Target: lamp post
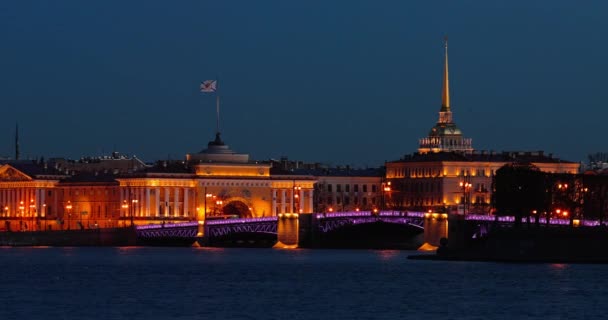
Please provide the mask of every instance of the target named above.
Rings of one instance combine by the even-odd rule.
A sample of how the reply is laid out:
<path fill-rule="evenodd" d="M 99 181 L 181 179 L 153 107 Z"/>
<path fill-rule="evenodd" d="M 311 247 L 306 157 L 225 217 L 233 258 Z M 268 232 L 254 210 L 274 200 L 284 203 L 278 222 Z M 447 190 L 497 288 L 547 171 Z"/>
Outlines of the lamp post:
<path fill-rule="evenodd" d="M 391 182 L 389 181 L 385 183 L 383 183 L 383 187 L 382 192 L 383 190 L 382 197 L 382 201 L 381 206 L 382 206 L 381 210 L 385 210 L 387 209 L 386 202 L 388 201 L 386 200 L 390 198 L 391 186 Z"/>
<path fill-rule="evenodd" d="M 128 215 L 129 215 L 129 210 L 128 212 L 129 205 L 128 205 L 126 200 L 123 200 L 123 204 L 121 206 L 123 210 L 124 208 L 124 212 L 125 216 Z M 123 219 L 123 227 L 127 226 L 126 225 L 125 219 Z"/>
<path fill-rule="evenodd" d="M 222 204 L 223 206 L 223 201 L 221 200 L 216 200 L 216 210 L 218 206 L 221 210 Z"/>
<path fill-rule="evenodd" d="M 294 213 L 299 213 L 299 205 L 300 197 L 299 193 L 301 189 L 301 187 L 299 186 L 295 186 L 294 189 L 293 196 L 294 202 L 293 200 L 294 207 L 292 208 Z"/>
<path fill-rule="evenodd" d="M 471 183 L 465 181 L 461 181 L 459 184 L 459 185 L 462 189 L 463 197 L 463 215 L 466 215 L 466 210 L 468 193 L 472 185 Z"/>
<path fill-rule="evenodd" d="M 22 201 L 20 201 L 19 209 L 20 211 L 21 220 L 22 222 L 25 215 L 24 210 L 25 209 L 24 202 Z M 20 231 L 23 231 L 23 228 L 21 228 L 22 230 Z"/>
<path fill-rule="evenodd" d="M 207 198 L 211 198 L 214 196 L 211 194 L 206 192 L 207 190 L 206 186 L 205 188 L 205 192 L 204 205 L 204 210 L 203 217 L 205 222 L 207 219 Z"/>
<path fill-rule="evenodd" d="M 136 211 L 136 208 L 135 208 L 138 203 L 138 199 L 132 199 L 131 212 L 132 210 L 130 217 L 131 222 L 131 226 L 135 225 L 134 224 L 134 215 Z"/>
<path fill-rule="evenodd" d="M 46 206 L 45 202 L 42 206 L 42 210 L 41 215 L 43 217 L 44 225 L 44 229 L 46 232 L 47 228 L 47 221 L 46 210 Z"/>
<path fill-rule="evenodd" d="M 71 220 L 71 214 L 72 206 L 71 201 L 68 200 L 68 202 L 66 206 L 66 208 L 68 211 L 68 223 L 67 230 L 70 230 Z"/>
<path fill-rule="evenodd" d="M 36 209 L 33 198 L 32 200 L 31 198 L 29 208 L 30 213 L 29 214 L 31 218 L 32 227 L 32 231 L 36 230 L 35 229 L 35 222 L 37 222 L 36 219 Z"/>

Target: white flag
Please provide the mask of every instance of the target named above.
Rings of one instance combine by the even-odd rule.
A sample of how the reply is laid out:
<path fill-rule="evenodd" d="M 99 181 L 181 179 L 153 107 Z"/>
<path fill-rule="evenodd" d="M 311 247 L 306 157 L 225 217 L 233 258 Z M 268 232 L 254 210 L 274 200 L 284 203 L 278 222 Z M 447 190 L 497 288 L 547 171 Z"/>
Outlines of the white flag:
<path fill-rule="evenodd" d="M 200 86 L 200 91 L 203 92 L 216 92 L 217 88 L 217 80 L 206 80 L 202 82 Z"/>

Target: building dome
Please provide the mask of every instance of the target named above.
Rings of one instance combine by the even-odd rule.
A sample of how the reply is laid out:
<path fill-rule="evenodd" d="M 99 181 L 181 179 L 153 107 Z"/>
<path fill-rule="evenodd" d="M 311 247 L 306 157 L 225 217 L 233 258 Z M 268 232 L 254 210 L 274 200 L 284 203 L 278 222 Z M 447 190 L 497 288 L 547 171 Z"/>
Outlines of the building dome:
<path fill-rule="evenodd" d="M 249 154 L 240 154 L 232 150 L 221 140 L 219 131 L 216 134 L 215 140 L 209 142 L 207 149 L 202 150 L 198 153 L 191 154 L 187 154 L 186 158 L 188 162 L 213 162 L 236 163 L 244 163 L 248 162 L 249 158 Z"/>
<path fill-rule="evenodd" d="M 455 124 L 451 123 L 440 123 L 442 124 L 438 124 L 431 129 L 429 133 L 430 138 L 431 137 L 446 136 L 462 136 L 462 132 Z"/>

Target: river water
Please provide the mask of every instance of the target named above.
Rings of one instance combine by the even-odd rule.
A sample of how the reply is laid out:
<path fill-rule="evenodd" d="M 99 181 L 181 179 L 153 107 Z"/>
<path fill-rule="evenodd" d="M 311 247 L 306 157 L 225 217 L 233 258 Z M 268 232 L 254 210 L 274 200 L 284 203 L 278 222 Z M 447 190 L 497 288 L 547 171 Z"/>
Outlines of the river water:
<path fill-rule="evenodd" d="M 0 319 L 320 319 L 603 319 L 608 311 L 608 265 L 546 264 L 517 264 L 407 260 L 407 256 L 416 252 L 400 251 L 172 248 L 133 247 L 129 248 L 107 248 L 0 248 L 0 302 Z"/>

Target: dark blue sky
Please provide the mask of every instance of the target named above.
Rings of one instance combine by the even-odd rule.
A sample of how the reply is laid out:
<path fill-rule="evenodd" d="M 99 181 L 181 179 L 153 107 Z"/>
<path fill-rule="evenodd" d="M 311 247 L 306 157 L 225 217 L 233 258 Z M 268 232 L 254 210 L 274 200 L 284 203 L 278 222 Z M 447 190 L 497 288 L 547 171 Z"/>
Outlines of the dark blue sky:
<path fill-rule="evenodd" d="M 348 1 L 73 1 L 6 1 L 0 3 L 0 103 L 2 111 L 0 154 L 13 155 L 14 123 L 19 121 L 22 155 L 79 157 L 119 151 L 151 161 L 169 156 L 174 159 L 205 148 L 215 131 L 215 99 L 198 91 L 199 82 L 219 75 L 222 98 L 221 124 L 224 140 L 234 149 L 260 160 L 285 155 L 293 159 L 355 165 L 378 165 L 416 150 L 418 138 L 425 136 L 436 121 L 441 99 L 442 39 L 446 33 L 450 39 L 450 84 L 454 119 L 478 150 L 544 150 L 571 161 L 583 160 L 588 152 L 606 151 L 605 120 L 608 116 L 606 101 L 608 6 L 606 2 L 580 3 L 573 1 Z"/>

